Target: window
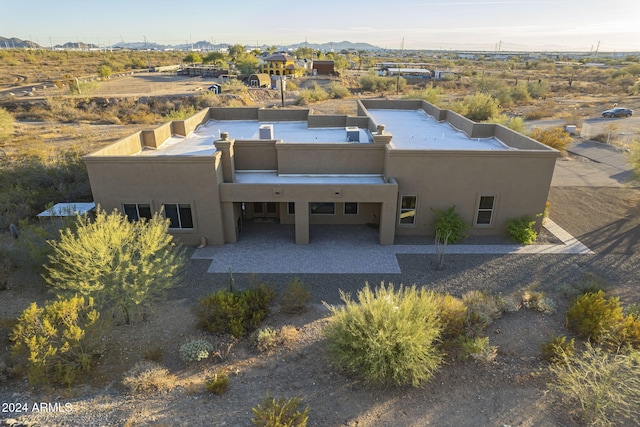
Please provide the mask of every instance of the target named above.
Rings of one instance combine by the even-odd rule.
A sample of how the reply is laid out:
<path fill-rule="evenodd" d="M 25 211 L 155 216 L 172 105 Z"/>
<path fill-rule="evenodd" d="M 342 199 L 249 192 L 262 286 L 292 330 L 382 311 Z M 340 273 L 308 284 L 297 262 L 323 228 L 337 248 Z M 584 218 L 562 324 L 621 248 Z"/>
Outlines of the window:
<path fill-rule="evenodd" d="M 335 214 L 335 203 L 329 202 L 311 202 L 310 205 L 310 213 L 313 215 L 331 215 Z"/>
<path fill-rule="evenodd" d="M 288 214 L 290 215 L 294 215 L 295 213 L 295 203 L 293 202 L 288 202 Z"/>
<path fill-rule="evenodd" d="M 417 201 L 417 196 L 401 196 L 400 213 L 399 224 L 415 224 L 416 211 Z"/>
<path fill-rule="evenodd" d="M 475 225 L 492 225 L 493 214 L 496 196 L 480 196 L 478 206 Z"/>
<path fill-rule="evenodd" d="M 350 202 L 346 202 L 348 203 L 344 203 L 344 215 L 357 215 L 358 213 L 358 203 Z"/>
<path fill-rule="evenodd" d="M 129 221 L 138 221 L 144 218 L 148 219 L 152 219 L 152 214 L 151 209 L 149 204 L 123 204 L 124 212 L 127 217 L 128 217 Z"/>
<path fill-rule="evenodd" d="M 193 228 L 193 223 L 191 207 L 189 204 L 164 204 L 164 209 L 165 217 L 169 219 L 170 223 L 169 228 Z"/>

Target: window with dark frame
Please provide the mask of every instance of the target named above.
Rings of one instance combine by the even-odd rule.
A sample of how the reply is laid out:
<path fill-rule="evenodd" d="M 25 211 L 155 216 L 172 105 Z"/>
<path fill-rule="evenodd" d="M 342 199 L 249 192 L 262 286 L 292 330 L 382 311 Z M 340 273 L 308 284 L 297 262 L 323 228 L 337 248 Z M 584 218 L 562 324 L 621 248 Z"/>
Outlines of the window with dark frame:
<path fill-rule="evenodd" d="M 344 215 L 357 215 L 358 213 L 358 203 L 354 202 L 347 202 L 345 203 L 344 204 Z"/>
<path fill-rule="evenodd" d="M 287 207 L 288 205 L 288 214 L 290 215 L 294 215 L 295 213 L 295 203 L 293 202 L 288 202 Z"/>
<path fill-rule="evenodd" d="M 401 196 L 400 211 L 399 224 L 408 225 L 415 224 L 417 201 L 417 196 L 408 196 Z"/>
<path fill-rule="evenodd" d="M 142 219 L 151 219 L 152 215 L 151 208 L 149 204 L 135 204 L 131 203 L 129 204 L 125 203 L 123 206 L 124 212 L 127 217 L 130 221 L 139 221 Z"/>
<path fill-rule="evenodd" d="M 335 215 L 335 203 L 331 202 L 310 202 L 310 213 L 313 215 Z"/>
<path fill-rule="evenodd" d="M 496 196 L 480 196 L 476 218 L 475 225 L 491 225 L 492 223 L 495 201 Z"/>
<path fill-rule="evenodd" d="M 165 217 L 169 219 L 170 223 L 169 228 L 180 229 L 188 229 L 193 228 L 193 221 L 191 208 L 191 204 L 164 204 L 164 209 Z"/>

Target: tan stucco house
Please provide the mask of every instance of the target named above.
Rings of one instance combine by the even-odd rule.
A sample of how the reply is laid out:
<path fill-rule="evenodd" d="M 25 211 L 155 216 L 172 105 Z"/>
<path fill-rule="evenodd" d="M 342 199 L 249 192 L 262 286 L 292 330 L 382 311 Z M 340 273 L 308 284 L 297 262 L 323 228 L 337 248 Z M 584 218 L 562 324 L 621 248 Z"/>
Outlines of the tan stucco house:
<path fill-rule="evenodd" d="M 162 211 L 171 221 L 170 231 L 186 245 L 198 245 L 203 237 L 212 245 L 222 245 L 242 237 L 243 222 L 267 219 L 276 223 L 294 225 L 296 244 L 309 244 L 309 228 L 315 224 L 369 224 L 378 228 L 380 244 L 393 244 L 396 235 L 433 235 L 433 208 L 446 209 L 453 205 L 471 227 L 469 235 L 505 234 L 506 220 L 525 215 L 535 215 L 544 211 L 558 151 L 500 125 L 475 123 L 451 111 L 439 109 L 424 101 L 357 100 L 357 116 L 314 115 L 307 109 L 285 110 L 250 108 L 208 108 L 183 121 L 173 121 L 153 129 L 135 133 L 85 157 L 95 202 L 108 212 L 118 208 L 134 220 Z"/>

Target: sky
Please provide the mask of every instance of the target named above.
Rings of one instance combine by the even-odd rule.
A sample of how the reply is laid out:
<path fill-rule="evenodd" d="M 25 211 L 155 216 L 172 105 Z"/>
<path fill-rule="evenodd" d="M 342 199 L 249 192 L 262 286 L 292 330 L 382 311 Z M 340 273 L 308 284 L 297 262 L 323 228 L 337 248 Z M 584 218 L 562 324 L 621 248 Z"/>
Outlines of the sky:
<path fill-rule="evenodd" d="M 368 43 L 387 49 L 415 49 L 507 51 L 594 51 L 607 52 L 640 51 L 640 0 L 335 0 L 295 1 L 245 0 L 240 1 L 204 0 L 169 1 L 165 0 L 56 1 L 4 0 L 0 4 L 0 36 L 33 41 L 45 47 L 77 41 L 104 46 L 121 42 L 141 42 L 145 40 L 166 45 L 188 44 L 203 40 L 216 43 L 242 44 L 247 46 L 286 45 L 304 42 L 319 43 L 347 41 Z"/>

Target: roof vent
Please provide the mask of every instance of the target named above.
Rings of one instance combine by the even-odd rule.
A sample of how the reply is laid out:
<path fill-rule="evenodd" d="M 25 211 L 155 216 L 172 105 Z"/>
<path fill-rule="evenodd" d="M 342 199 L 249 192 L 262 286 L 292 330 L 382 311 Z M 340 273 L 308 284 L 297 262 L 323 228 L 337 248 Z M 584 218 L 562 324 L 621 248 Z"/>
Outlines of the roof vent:
<path fill-rule="evenodd" d="M 347 139 L 348 142 L 359 142 L 360 131 L 358 127 L 346 127 Z"/>
<path fill-rule="evenodd" d="M 260 125 L 259 130 L 259 139 L 264 140 L 273 140 L 274 138 L 274 133 L 273 124 L 263 124 L 265 125 Z"/>

